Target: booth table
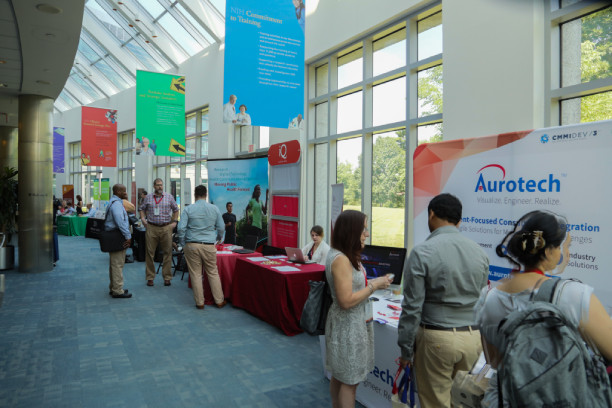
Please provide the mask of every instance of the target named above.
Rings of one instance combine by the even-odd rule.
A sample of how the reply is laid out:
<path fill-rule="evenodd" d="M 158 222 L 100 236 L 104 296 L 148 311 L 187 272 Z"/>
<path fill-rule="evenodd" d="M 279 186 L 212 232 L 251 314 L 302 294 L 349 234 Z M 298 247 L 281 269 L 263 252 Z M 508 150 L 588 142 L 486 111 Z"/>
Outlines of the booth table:
<path fill-rule="evenodd" d="M 224 297 L 231 300 L 232 286 L 236 262 L 237 258 L 246 257 L 261 256 L 261 253 L 245 254 L 233 253 L 226 248 L 232 245 L 224 245 L 222 246 L 218 246 L 217 257 L 217 267 L 223 291 Z M 214 304 L 212 293 L 204 267 L 203 266 L 202 276 L 205 304 L 210 305 Z M 189 276 L 188 285 L 191 289 L 191 281 Z"/>
<path fill-rule="evenodd" d="M 310 280 L 317 281 L 323 280 L 325 266 L 317 264 L 297 264 L 288 262 L 284 259 L 279 259 L 255 261 L 251 258 L 262 256 L 256 253 L 246 257 L 237 258 L 233 280 L 231 301 L 234 307 L 242 308 L 265 321 L 279 328 L 288 336 L 293 336 L 302 332 L 299 323 L 304 305 L 308 296 Z M 280 271 L 276 268 L 289 267 L 294 267 L 297 271 Z M 279 263 L 271 266 L 272 261 Z"/>
<path fill-rule="evenodd" d="M 85 236 L 86 225 L 88 219 L 87 217 L 71 216 L 60 216 L 62 215 L 56 217 L 57 231 L 58 235 L 75 236 Z"/>

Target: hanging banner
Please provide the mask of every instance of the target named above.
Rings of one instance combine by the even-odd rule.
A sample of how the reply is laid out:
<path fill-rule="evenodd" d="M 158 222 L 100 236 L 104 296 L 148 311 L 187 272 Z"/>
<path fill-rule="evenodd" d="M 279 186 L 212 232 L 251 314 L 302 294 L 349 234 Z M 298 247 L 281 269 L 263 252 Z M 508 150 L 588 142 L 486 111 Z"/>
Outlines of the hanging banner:
<path fill-rule="evenodd" d="M 82 106 L 81 149 L 81 164 L 84 166 L 93 166 L 116 167 L 117 141 L 117 110 L 112 110 L 101 108 L 95 108 Z"/>
<path fill-rule="evenodd" d="M 64 153 L 65 132 L 65 128 L 57 127 L 53 127 L 53 173 L 64 173 L 65 168 Z"/>
<path fill-rule="evenodd" d="M 415 243 L 423 242 L 429 234 L 427 223 L 427 206 L 431 198 L 442 192 L 450 193 L 461 199 L 463 210 L 460 231 L 485 249 L 490 261 L 490 280 L 495 281 L 507 276 L 513 266 L 507 260 L 496 255 L 496 247 L 524 214 L 536 210 L 548 210 L 567 218 L 567 230 L 571 237 L 568 259 L 564 259 L 551 274 L 568 278 L 576 278 L 594 287 L 597 295 L 608 311 L 612 310 L 612 275 L 609 270 L 612 259 L 609 243 L 612 238 L 612 220 L 607 213 L 607 204 L 612 201 L 612 193 L 605 187 L 612 169 L 609 158 L 612 154 L 612 120 L 592 123 L 505 134 L 478 138 L 426 144 L 418 147 L 414 155 L 414 226 Z"/>
<path fill-rule="evenodd" d="M 280 128 L 303 128 L 304 108 L 304 35 L 305 9 L 303 0 L 226 0 L 226 8 L 223 119 L 226 124 L 264 126 Z"/>
<path fill-rule="evenodd" d="M 135 149 L 137 155 L 150 156 L 185 156 L 185 77 L 181 76 L 143 71 L 137 71 L 136 98 L 136 132 Z"/>
<path fill-rule="evenodd" d="M 226 211 L 226 202 L 233 202 L 233 213 L 237 216 L 236 228 L 239 240 L 247 235 L 260 235 L 260 238 L 267 236 L 268 210 L 268 167 L 267 158 L 263 158 L 208 161 L 208 179 L 210 202 L 216 205 L 223 215 Z M 261 232 L 252 229 L 259 228 Z"/>

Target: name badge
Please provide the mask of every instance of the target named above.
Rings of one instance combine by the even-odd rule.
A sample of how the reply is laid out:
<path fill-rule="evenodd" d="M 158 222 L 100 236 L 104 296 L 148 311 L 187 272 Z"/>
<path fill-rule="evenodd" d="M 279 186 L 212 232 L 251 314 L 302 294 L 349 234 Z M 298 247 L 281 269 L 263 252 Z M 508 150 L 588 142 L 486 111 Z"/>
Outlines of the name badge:
<path fill-rule="evenodd" d="M 159 216 L 160 214 L 160 209 L 159 207 L 155 207 L 154 210 L 154 214 L 155 216 Z"/>

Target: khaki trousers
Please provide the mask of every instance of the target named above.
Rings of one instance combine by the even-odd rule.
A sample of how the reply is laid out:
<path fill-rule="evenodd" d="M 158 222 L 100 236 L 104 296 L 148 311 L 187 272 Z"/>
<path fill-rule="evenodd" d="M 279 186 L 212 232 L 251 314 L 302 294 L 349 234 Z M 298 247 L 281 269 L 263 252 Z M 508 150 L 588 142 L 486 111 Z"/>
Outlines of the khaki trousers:
<path fill-rule="evenodd" d="M 114 295 L 119 295 L 124 293 L 123 286 L 123 276 L 122 271 L 125 263 L 125 259 L 126 249 L 109 253 L 110 260 L 109 267 L 109 275 L 110 281 L 109 288 Z"/>
<path fill-rule="evenodd" d="M 419 402 L 422 408 L 432 408 L 451 407 L 451 398 L 450 393 L 454 376 L 458 370 L 470 370 L 478 358 L 482 349 L 480 333 L 478 330 L 468 331 L 453 331 L 431 330 L 419 327 L 416 338 L 416 344 L 414 366 L 417 384 Z"/>
<path fill-rule="evenodd" d="M 145 237 L 146 241 L 146 280 L 154 280 L 155 276 L 155 269 L 154 258 L 156 249 L 159 243 L 160 250 L 163 252 L 163 262 L 162 271 L 163 279 L 170 281 L 172 278 L 172 273 L 171 269 L 172 263 L 172 236 L 173 224 L 161 227 L 150 224 L 147 224 Z"/>
<path fill-rule="evenodd" d="M 194 243 L 187 243 L 184 250 L 186 260 L 188 267 L 195 301 L 198 306 L 204 305 L 205 300 L 204 297 L 202 281 L 202 268 L 204 265 L 215 303 L 220 304 L 224 301 L 224 297 L 218 272 L 216 260 L 216 249 L 214 245 L 206 245 Z"/>

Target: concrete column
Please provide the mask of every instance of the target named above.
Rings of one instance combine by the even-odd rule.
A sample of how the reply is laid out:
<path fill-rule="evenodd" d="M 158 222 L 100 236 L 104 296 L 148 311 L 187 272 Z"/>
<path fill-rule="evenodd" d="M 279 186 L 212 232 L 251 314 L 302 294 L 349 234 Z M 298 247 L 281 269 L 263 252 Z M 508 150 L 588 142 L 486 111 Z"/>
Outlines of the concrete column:
<path fill-rule="evenodd" d="M 18 130 L 16 127 L 6 126 L 0 126 L 0 168 L 9 167 L 18 168 L 17 154 L 18 150 Z"/>
<path fill-rule="evenodd" d="M 52 117 L 54 101 L 50 98 L 36 95 L 20 95 L 19 100 L 19 130 L 18 153 L 19 185 L 18 197 L 19 207 L 19 232 L 18 236 L 19 248 L 19 272 L 40 272 L 52 270 L 53 253 L 52 196 L 53 175 L 52 170 Z"/>

